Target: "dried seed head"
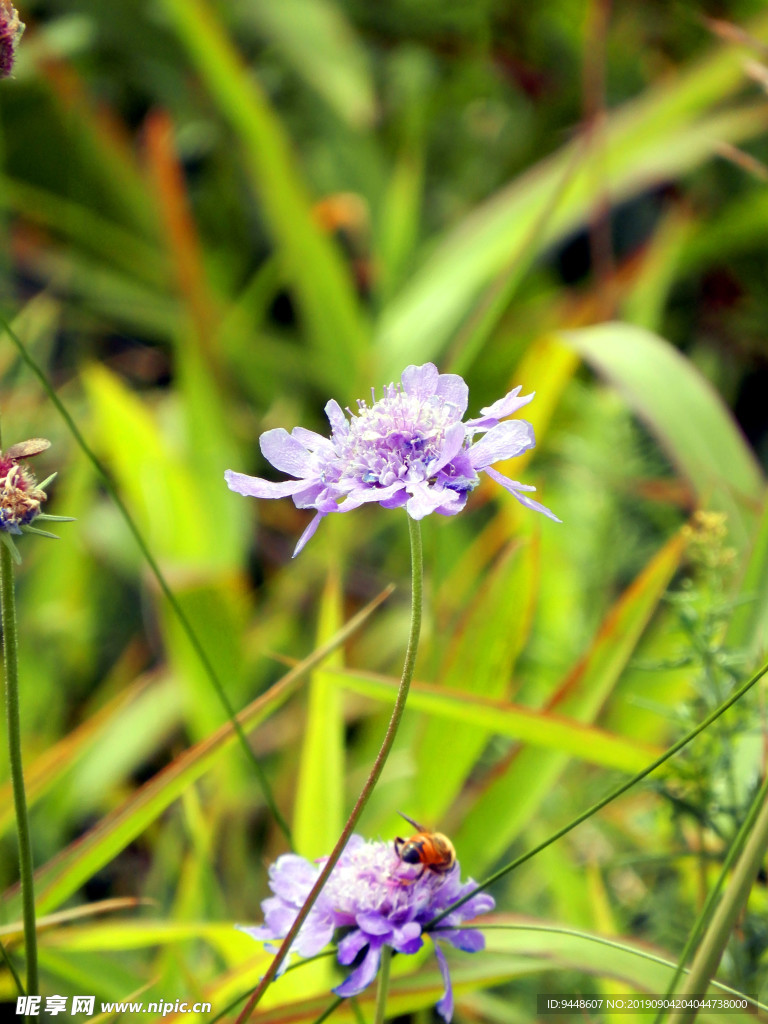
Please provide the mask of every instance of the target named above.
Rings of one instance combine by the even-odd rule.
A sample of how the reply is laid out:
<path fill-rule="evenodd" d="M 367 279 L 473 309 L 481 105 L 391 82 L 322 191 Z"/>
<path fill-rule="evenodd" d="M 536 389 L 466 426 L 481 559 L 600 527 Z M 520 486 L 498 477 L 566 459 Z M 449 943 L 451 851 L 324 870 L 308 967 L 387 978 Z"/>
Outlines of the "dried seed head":
<path fill-rule="evenodd" d="M 18 460 L 39 453 L 49 446 L 49 442 L 39 438 L 13 445 L 4 453 L 0 453 L 0 530 L 20 535 L 22 526 L 29 525 L 40 512 L 42 503 L 48 498 L 45 491 L 41 489 L 32 473 L 24 466 L 19 464 Z"/>

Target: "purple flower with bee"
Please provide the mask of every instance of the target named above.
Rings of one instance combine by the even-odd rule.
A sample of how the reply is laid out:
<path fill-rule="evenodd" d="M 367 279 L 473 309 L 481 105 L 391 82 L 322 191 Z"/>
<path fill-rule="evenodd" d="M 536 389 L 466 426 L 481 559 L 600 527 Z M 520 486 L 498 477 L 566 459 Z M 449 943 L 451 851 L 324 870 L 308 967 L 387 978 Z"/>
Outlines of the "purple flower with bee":
<path fill-rule="evenodd" d="M 401 954 L 413 954 L 423 946 L 423 927 L 475 887 L 474 881 L 461 882 L 459 862 L 453 859 L 450 866 L 439 871 L 404 859 L 393 844 L 380 841 L 367 841 L 353 834 L 290 948 L 303 957 L 312 957 L 337 938 L 337 962 L 353 968 L 344 981 L 333 990 L 338 996 L 351 997 L 363 991 L 376 977 L 384 945 Z M 265 925 L 241 929 L 257 940 L 277 941 L 285 937 L 322 869 L 325 859 L 313 863 L 296 854 L 284 854 L 268 869 L 272 896 L 262 902 Z M 492 896 L 481 891 L 443 919 L 432 935 L 445 990 L 436 1011 L 449 1023 L 453 1012 L 453 996 L 447 960 L 437 940 L 469 953 L 482 950 L 486 942 L 480 930 L 461 926 L 464 922 L 494 908 Z"/>
<path fill-rule="evenodd" d="M 300 552 L 327 514 L 346 512 L 373 501 L 388 509 L 404 507 L 411 518 L 418 520 L 433 512 L 448 516 L 459 513 L 484 472 L 511 493 L 522 504 L 559 522 L 551 511 L 528 495 L 536 488 L 505 478 L 492 464 L 518 456 L 535 445 L 533 426 L 523 419 L 507 419 L 533 399 L 533 394 L 520 396 L 520 386 L 481 411 L 479 418 L 462 420 L 468 404 L 468 386 L 457 374 L 440 374 L 433 363 L 409 366 L 402 372 L 400 384 L 385 386 L 382 399 L 358 402 L 358 411 L 345 413 L 334 399 L 324 407 L 331 426 L 330 438 L 298 426 L 290 433 L 282 427 L 266 431 L 259 440 L 263 456 L 275 467 L 295 479 L 275 482 L 229 470 L 224 474 L 229 488 L 241 494 L 261 498 L 291 497 L 298 508 L 314 508 L 315 515 L 297 543 L 294 556 Z"/>

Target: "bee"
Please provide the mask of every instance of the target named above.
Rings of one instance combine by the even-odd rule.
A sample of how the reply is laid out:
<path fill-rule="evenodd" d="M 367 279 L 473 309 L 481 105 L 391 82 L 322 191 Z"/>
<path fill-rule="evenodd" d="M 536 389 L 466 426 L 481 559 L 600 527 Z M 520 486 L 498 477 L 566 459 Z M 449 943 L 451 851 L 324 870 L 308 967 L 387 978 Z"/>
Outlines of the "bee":
<path fill-rule="evenodd" d="M 16 443 L 10 447 L 3 453 L 5 457 L 14 461 L 35 456 L 47 450 L 50 446 L 51 442 L 44 438 L 33 438 L 28 440 Z"/>
<path fill-rule="evenodd" d="M 420 877 L 427 868 L 437 874 L 445 874 L 454 866 L 456 859 L 455 849 L 451 841 L 442 833 L 429 831 L 401 812 L 397 812 L 418 831 L 407 840 L 397 837 L 394 841 L 395 852 L 402 861 L 409 864 L 421 864 L 422 872 L 415 877 Z"/>

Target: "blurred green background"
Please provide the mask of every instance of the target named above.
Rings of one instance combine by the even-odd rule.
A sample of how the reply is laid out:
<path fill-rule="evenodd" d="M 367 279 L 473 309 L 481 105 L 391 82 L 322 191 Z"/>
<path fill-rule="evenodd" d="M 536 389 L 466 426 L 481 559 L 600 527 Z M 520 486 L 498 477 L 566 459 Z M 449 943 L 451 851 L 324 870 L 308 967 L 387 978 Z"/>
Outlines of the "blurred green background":
<path fill-rule="evenodd" d="M 408 631 L 408 554 L 405 515 L 371 507 L 328 520 L 296 562 L 289 557 L 308 518 L 288 501 L 256 503 L 227 491 L 223 470 L 269 474 L 256 441 L 266 428 L 299 424 L 326 432 L 322 408 L 330 396 L 346 406 L 427 359 L 468 379 L 471 415 L 521 383 L 540 444 L 508 471 L 536 488 L 565 524 L 537 520 L 492 486 L 480 488 L 461 517 L 424 521 L 428 611 L 410 712 L 360 831 L 387 838 L 397 833 L 397 808 L 452 834 L 465 872 L 478 878 L 545 837 L 701 719 L 765 653 L 768 591 L 764 468 L 768 451 L 766 239 L 768 235 L 768 17 L 758 0 L 714 4 L 554 0 L 538 5 L 492 0 L 111 0 L 29 0 L 15 76 L 0 87 L 0 281 L 3 309 L 119 491 L 236 709 L 249 705 L 393 581 L 397 590 L 320 670 L 251 713 L 252 741 L 300 853 L 314 857 L 329 851 L 379 746 Z M 46 435 L 54 446 L 34 464 L 41 477 L 58 469 L 48 511 L 77 517 L 56 542 L 24 538 L 18 580 L 26 764 L 41 914 L 64 913 L 40 937 L 45 989 L 111 998 L 208 997 L 216 1013 L 257 981 L 268 958 L 231 924 L 260 920 L 268 862 L 286 848 L 209 678 L 97 471 L 7 337 L 0 349 L 3 444 Z M 664 991 L 666 968 L 574 934 L 594 933 L 653 944 L 674 962 L 764 768 L 765 717 L 755 696 L 662 773 L 495 887 L 498 911 L 519 930 L 488 932 L 488 953 L 454 958 L 460 1020 L 533 1021 L 536 991 Z M 722 978 L 753 995 L 765 990 L 766 892 L 762 878 L 724 962 Z M 327 1004 L 334 971 L 327 960 L 290 973 L 270 995 L 274 1019 L 313 1020 Z M 393 1007 L 428 1014 L 440 990 L 435 966 L 396 961 Z M 18 877 L 9 786 L 0 782 L 0 887 Z M 17 895 L 9 888 L 1 906 L 0 937 L 21 964 Z M 700 522 L 687 555 L 680 529 L 697 508 L 725 513 L 728 535 Z M 557 936 L 522 927 L 532 919 L 567 929 Z M 15 997 L 11 975 L 0 966 L 0 995 Z"/>

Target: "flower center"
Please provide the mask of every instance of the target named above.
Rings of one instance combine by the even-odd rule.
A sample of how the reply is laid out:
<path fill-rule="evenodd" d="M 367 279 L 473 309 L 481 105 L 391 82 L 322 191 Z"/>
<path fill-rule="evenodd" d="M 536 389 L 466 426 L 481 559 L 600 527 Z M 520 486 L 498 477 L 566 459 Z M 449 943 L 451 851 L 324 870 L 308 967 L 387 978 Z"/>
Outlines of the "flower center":
<path fill-rule="evenodd" d="M 339 453 L 346 462 L 345 476 L 351 476 L 364 483 L 386 487 L 400 480 L 426 480 L 429 466 L 441 452 L 447 428 L 458 419 L 456 406 L 437 395 L 424 399 L 405 393 L 395 386 L 388 386 L 382 399 L 370 406 L 364 401 L 358 401 L 358 415 L 352 414 L 349 432 L 336 439 Z"/>
<path fill-rule="evenodd" d="M 413 874 L 410 865 L 405 865 L 397 856 L 391 844 L 380 842 L 369 842 L 344 855 L 333 871 L 324 889 L 324 895 L 336 912 L 351 914 L 376 911 L 388 917 L 405 908 L 414 908 L 430 901 L 436 889 L 443 885 L 444 879 L 431 873 Z"/>

